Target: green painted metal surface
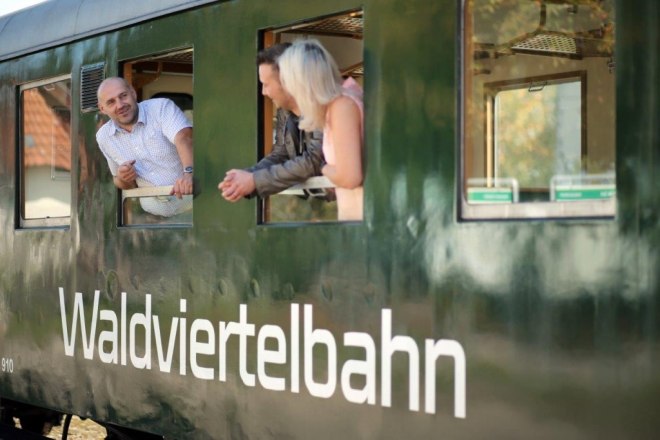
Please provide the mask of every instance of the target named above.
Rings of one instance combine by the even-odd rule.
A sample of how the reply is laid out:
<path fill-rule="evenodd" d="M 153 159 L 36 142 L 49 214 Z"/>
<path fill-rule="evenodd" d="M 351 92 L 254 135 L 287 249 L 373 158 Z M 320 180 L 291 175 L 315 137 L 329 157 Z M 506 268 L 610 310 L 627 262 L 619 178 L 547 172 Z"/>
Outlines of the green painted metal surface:
<path fill-rule="evenodd" d="M 660 404 L 660 236 L 658 176 L 658 4 L 645 1 L 617 2 L 617 216 L 609 220 L 462 222 L 457 219 L 457 163 L 460 140 L 458 118 L 459 2 L 447 0 L 338 0 L 331 2 L 233 0 L 174 15 L 0 63 L 0 357 L 13 359 L 13 373 L 0 373 L 1 396 L 181 438 L 653 438 L 659 427 L 655 412 Z M 74 187 L 71 227 L 65 230 L 15 230 L 17 84 L 70 72 L 77 93 L 81 66 L 106 61 L 109 75 L 117 74 L 118 62 L 189 45 L 195 50 L 195 171 L 203 191 L 195 200 L 193 228 L 117 228 L 117 196 L 104 159 L 95 144 L 96 114 L 80 114 L 74 103 Z M 364 8 L 366 143 L 365 222 L 358 224 L 257 225 L 255 201 L 225 203 L 214 188 L 227 169 L 252 165 L 257 159 L 257 79 L 253 61 L 260 30 L 360 7 Z M 97 346 L 93 360 L 85 359 L 80 341 L 73 357 L 64 354 L 59 288 L 71 316 L 76 292 L 81 292 L 88 312 L 98 289 L 99 309 L 130 317 L 146 313 L 147 294 L 165 342 L 175 319 L 210 323 L 219 335 L 219 322 L 240 322 L 240 304 L 246 304 L 246 319 L 258 329 L 270 324 L 291 335 L 291 304 L 313 305 L 313 328 L 328 329 L 338 343 L 337 364 L 365 357 L 361 349 L 340 344 L 345 332 L 371 334 L 379 354 L 384 309 L 391 309 L 393 334 L 410 337 L 422 348 L 426 339 L 458 341 L 465 350 L 467 379 L 466 418 L 454 418 L 453 363 L 438 361 L 436 414 L 425 414 L 423 385 L 418 411 L 410 411 L 408 355 L 393 355 L 392 405 L 383 405 L 379 378 L 375 404 L 349 402 L 338 386 L 329 398 L 312 397 L 302 378 L 300 392 L 292 392 L 292 362 L 268 365 L 266 375 L 285 378 L 286 390 L 276 391 L 245 384 L 246 374 L 258 374 L 258 338 L 246 338 L 244 362 L 238 335 L 226 340 L 226 356 L 198 354 L 199 366 L 214 369 L 213 380 L 196 379 L 189 363 L 183 375 L 177 343 L 170 373 L 160 372 L 154 344 L 151 370 L 125 365 L 101 362 Z M 315 382 L 325 382 L 328 353 L 321 345 L 314 352 Z M 222 360 L 226 361 L 226 382 L 218 379 Z M 111 329 L 107 320 L 97 323 L 99 332 Z M 136 358 L 143 356 L 145 347 L 138 343 Z"/>

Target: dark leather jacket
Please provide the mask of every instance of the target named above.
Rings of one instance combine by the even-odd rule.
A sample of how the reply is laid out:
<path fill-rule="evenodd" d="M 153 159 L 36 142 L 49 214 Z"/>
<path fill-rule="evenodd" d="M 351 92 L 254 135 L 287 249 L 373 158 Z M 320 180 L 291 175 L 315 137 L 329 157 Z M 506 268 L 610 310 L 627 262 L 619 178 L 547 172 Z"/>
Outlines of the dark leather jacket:
<path fill-rule="evenodd" d="M 321 174 L 321 169 L 324 163 L 322 151 L 322 132 L 316 131 L 311 133 L 298 131 L 297 117 L 292 113 L 283 109 L 278 109 L 276 116 L 275 141 L 272 151 L 255 165 L 247 170 L 253 173 L 257 194 L 262 198 L 279 192 L 291 186 L 305 181 L 310 177 Z"/>

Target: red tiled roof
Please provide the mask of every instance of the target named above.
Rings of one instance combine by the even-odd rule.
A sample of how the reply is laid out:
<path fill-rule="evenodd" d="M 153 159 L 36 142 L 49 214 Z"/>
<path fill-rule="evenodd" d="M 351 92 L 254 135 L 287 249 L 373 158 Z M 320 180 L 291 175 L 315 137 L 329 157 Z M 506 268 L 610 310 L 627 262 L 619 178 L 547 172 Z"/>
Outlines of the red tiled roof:
<path fill-rule="evenodd" d="M 54 165 L 59 169 L 70 171 L 71 167 L 71 150 L 70 121 L 63 121 L 56 114 L 36 88 L 23 91 L 24 127 L 23 145 L 24 149 L 24 162 L 26 167 L 50 166 L 54 155 Z"/>

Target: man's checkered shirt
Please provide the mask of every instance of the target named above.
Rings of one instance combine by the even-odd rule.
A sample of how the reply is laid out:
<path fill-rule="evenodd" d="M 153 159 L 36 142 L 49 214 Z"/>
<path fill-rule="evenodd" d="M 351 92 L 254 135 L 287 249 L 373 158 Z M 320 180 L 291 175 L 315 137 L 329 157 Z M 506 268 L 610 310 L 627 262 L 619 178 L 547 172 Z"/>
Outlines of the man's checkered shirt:
<path fill-rule="evenodd" d="M 183 168 L 174 143 L 174 138 L 179 131 L 191 125 L 185 116 L 170 99 L 149 99 L 138 104 L 139 110 L 138 119 L 131 133 L 119 127 L 111 119 L 98 130 L 96 137 L 100 148 L 107 160 L 112 175 L 116 177 L 118 168 L 122 163 L 132 160 L 137 160 L 134 165 L 138 176 L 136 180 L 138 187 L 145 186 L 160 186 L 171 185 L 183 174 Z"/>
<path fill-rule="evenodd" d="M 139 103 L 138 119 L 131 132 L 126 131 L 110 120 L 99 129 L 96 136 L 98 144 L 107 160 L 112 175 L 116 177 L 119 166 L 125 162 L 135 160 L 134 166 L 138 176 L 136 180 L 138 187 L 172 185 L 183 173 L 183 167 L 174 142 L 175 137 L 179 131 L 192 126 L 179 108 L 170 99 L 151 99 Z M 140 201 L 143 209 L 153 214 L 168 217 L 189 209 L 193 206 L 190 200 L 179 200 L 169 197 L 167 202 L 153 198 L 142 198 Z"/>

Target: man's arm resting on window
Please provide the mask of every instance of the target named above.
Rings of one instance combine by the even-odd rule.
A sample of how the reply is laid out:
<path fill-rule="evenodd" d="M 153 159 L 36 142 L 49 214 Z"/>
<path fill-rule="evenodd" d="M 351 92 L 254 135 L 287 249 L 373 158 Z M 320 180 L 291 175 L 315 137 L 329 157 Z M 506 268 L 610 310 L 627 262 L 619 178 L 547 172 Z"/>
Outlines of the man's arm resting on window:
<path fill-rule="evenodd" d="M 302 154 L 284 162 L 265 169 L 256 170 L 254 173 L 254 180 L 257 194 L 261 197 L 265 197 L 277 193 L 294 185 L 303 182 L 309 178 L 314 176 L 321 175 L 321 171 L 324 161 L 322 151 L 322 134 L 319 132 L 313 132 L 310 136 L 307 142 L 307 149 Z"/>
<path fill-rule="evenodd" d="M 179 131 L 175 137 L 174 141 L 183 169 L 193 166 L 193 131 L 191 127 L 186 127 Z M 184 195 L 193 193 L 193 178 L 192 173 L 183 173 L 183 175 L 175 181 L 172 191 L 172 194 L 180 198 Z"/>
<path fill-rule="evenodd" d="M 116 187 L 120 189 L 125 190 L 137 188 L 137 184 L 136 184 L 135 180 L 128 182 L 122 180 L 118 177 L 117 176 L 113 176 L 113 182 Z"/>

